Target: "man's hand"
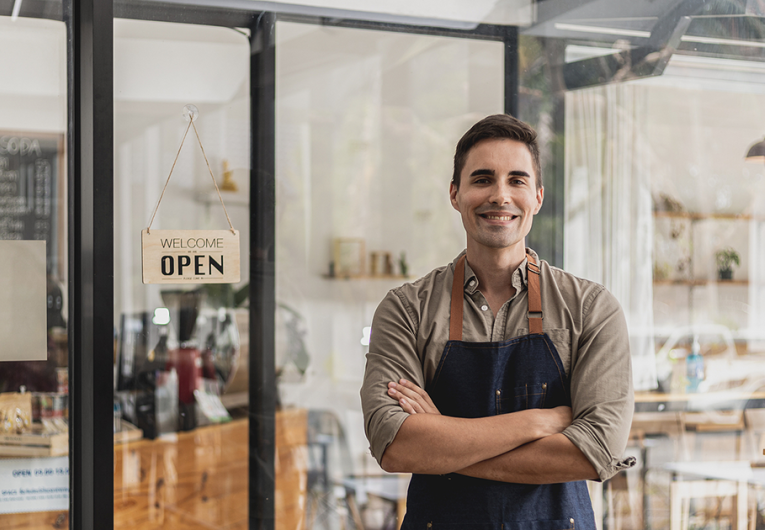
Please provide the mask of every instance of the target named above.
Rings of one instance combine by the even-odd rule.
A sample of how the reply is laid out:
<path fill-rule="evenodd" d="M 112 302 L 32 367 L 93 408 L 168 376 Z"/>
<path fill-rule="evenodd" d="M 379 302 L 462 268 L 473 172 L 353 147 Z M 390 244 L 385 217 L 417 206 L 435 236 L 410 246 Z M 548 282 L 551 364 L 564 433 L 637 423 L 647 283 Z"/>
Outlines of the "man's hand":
<path fill-rule="evenodd" d="M 440 415 L 439 411 L 432 401 L 427 392 L 422 389 L 415 384 L 404 379 L 400 379 L 398 383 L 392 382 L 388 383 L 388 395 L 393 398 L 398 400 L 399 404 L 405 412 L 412 414 L 423 413 L 436 414 Z"/>

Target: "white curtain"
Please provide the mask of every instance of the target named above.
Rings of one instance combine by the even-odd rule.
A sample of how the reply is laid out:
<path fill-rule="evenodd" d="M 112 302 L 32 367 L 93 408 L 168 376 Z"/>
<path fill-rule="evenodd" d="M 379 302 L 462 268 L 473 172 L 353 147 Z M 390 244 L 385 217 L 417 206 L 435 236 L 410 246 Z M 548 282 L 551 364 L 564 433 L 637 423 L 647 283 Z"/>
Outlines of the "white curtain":
<path fill-rule="evenodd" d="M 651 153 L 646 139 L 647 92 L 645 87 L 626 84 L 619 84 L 585 89 L 566 94 L 564 265 L 567 271 L 602 284 L 617 297 L 623 307 L 630 331 L 630 340 L 636 389 L 647 390 L 657 387 L 653 333 L 653 298 L 652 257 L 653 233 L 650 177 Z"/>

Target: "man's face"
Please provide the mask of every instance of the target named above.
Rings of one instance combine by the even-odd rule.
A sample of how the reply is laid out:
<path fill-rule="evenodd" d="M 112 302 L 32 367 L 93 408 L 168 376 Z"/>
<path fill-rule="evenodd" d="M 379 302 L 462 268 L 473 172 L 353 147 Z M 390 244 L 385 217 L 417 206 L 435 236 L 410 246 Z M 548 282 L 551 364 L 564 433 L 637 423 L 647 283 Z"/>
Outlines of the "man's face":
<path fill-rule="evenodd" d="M 517 253 L 520 260 L 525 253 L 525 237 L 531 229 L 533 216 L 540 210 L 543 200 L 543 188 L 537 189 L 531 153 L 523 142 L 507 139 L 488 139 L 479 142 L 470 150 L 460 176 L 460 187 L 450 186 L 450 196 L 453 207 L 460 212 L 468 240 L 468 249 L 479 251 L 491 249 L 510 249 Z"/>

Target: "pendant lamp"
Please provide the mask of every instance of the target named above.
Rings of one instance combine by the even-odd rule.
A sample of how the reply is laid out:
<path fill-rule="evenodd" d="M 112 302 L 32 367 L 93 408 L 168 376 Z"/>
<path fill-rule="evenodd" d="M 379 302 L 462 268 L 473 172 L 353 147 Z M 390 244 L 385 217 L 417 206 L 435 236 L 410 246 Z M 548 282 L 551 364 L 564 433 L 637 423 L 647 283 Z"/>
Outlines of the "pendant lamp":
<path fill-rule="evenodd" d="M 750 147 L 744 161 L 754 163 L 765 164 L 765 140 L 761 140 Z"/>

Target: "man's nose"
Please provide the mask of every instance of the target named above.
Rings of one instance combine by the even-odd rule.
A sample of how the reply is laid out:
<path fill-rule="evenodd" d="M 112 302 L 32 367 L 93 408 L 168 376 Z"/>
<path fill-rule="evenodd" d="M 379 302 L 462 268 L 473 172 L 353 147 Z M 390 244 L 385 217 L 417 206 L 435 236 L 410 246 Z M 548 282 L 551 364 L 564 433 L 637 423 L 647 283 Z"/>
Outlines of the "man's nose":
<path fill-rule="evenodd" d="M 512 202 L 512 198 L 511 187 L 503 183 L 498 183 L 493 187 L 490 199 L 491 204 L 501 205 L 508 204 Z"/>

